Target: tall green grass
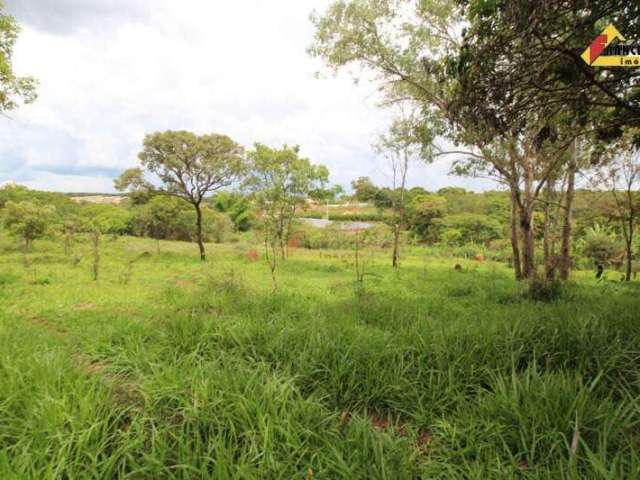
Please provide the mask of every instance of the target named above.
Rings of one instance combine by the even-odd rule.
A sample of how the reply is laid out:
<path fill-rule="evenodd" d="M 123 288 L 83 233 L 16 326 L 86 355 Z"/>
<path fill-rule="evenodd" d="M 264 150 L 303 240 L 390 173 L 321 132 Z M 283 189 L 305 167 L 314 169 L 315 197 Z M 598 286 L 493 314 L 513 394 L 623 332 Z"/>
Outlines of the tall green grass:
<path fill-rule="evenodd" d="M 2 478 L 571 478 L 639 478 L 640 379 L 638 373 L 640 346 L 637 290 L 634 285 L 599 284 L 581 273 L 554 303 L 530 302 L 503 265 L 430 258 L 424 249 L 407 250 L 399 274 L 389 269 L 386 251 L 369 252 L 364 288 L 356 288 L 348 252 L 325 255 L 299 250 L 280 268 L 279 290 L 273 295 L 267 265 L 246 260 L 246 244 L 213 246 L 210 262 L 200 264 L 191 245 L 164 242 L 159 255 L 150 240 L 123 239 L 107 242 L 100 282 L 91 282 L 88 258 L 74 265 L 55 244 L 42 242 L 25 269 L 20 253 L 0 244 L 3 267 L 0 277 L 0 471 Z M 120 280 L 128 261 L 146 251 L 153 252 L 136 263 L 126 284 Z M 87 368 L 78 358 L 94 360 L 100 368 Z M 463 272 L 453 271 L 453 262 L 463 262 Z M 32 278 L 46 278 L 48 282 L 33 283 Z"/>

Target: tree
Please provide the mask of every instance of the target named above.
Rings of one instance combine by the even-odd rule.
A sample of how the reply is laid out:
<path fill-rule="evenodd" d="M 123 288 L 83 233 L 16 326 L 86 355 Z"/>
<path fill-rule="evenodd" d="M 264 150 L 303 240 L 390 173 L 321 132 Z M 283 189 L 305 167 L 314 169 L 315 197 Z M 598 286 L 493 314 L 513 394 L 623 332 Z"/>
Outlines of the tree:
<path fill-rule="evenodd" d="M 0 0 L 0 114 L 13 110 L 18 107 L 19 102 L 30 103 L 36 99 L 36 93 L 35 91 L 37 83 L 35 79 L 31 77 L 21 77 L 14 75 L 12 62 L 13 51 L 20 29 L 14 18 L 8 15 L 3 12 L 4 6 L 2 1 Z"/>
<path fill-rule="evenodd" d="M 590 130 L 595 131 L 600 138 L 619 139 L 625 126 L 640 126 L 640 105 L 638 101 L 640 72 L 639 68 L 593 67 L 582 57 L 583 53 L 603 32 L 612 23 L 622 34 L 631 35 L 637 33 L 640 20 L 640 3 L 617 0 L 542 0 L 533 2 L 529 0 L 499 0 L 490 2 L 483 0 L 460 1 L 471 23 L 466 35 L 472 49 L 467 51 L 465 61 L 478 68 L 488 61 L 501 63 L 500 76 L 491 78 L 483 76 L 482 91 L 484 103 L 490 105 L 509 92 L 509 115 L 519 114 L 522 119 L 532 111 L 570 110 L 577 121 L 573 132 L 579 136 Z"/>
<path fill-rule="evenodd" d="M 631 68 L 594 68 L 583 60 L 582 53 L 610 22 L 627 31 L 637 30 L 640 14 L 639 6 L 617 0 L 590 1 L 586 0 L 498 1 L 471 0 L 458 2 L 468 23 L 459 53 L 450 57 L 449 69 L 457 80 L 450 110 L 458 124 L 461 117 L 476 122 L 492 141 L 499 139 L 506 143 L 510 165 L 492 162 L 512 191 L 523 240 L 523 275 L 529 278 L 533 271 L 534 238 L 533 209 L 537 203 L 543 202 L 547 211 L 553 210 L 546 196 L 554 196 L 554 181 L 562 186 L 560 209 L 563 215 L 560 262 L 561 278 L 568 279 L 571 262 L 571 223 L 576 175 L 583 165 L 581 156 L 595 154 L 588 146 L 596 141 L 609 142 L 619 137 L 624 126 L 640 124 L 639 70 Z M 555 235 L 554 228 L 545 228 L 552 238 L 545 238 L 545 262 L 548 278 L 553 278 L 553 246 Z"/>
<path fill-rule="evenodd" d="M 534 267 L 534 252 L 533 209 L 538 192 L 544 182 L 534 186 L 533 178 L 542 176 L 544 163 L 531 161 L 545 138 L 532 128 L 523 136 L 520 129 L 498 128 L 495 118 L 501 107 L 491 104 L 485 119 L 473 106 L 483 106 L 484 99 L 469 101 L 465 98 L 466 91 L 471 90 L 473 77 L 464 73 L 470 71 L 464 63 L 467 46 L 461 33 L 468 21 L 464 16 L 464 8 L 458 8 L 455 1 L 433 0 L 422 2 L 379 0 L 334 1 L 322 16 L 314 15 L 313 20 L 316 26 L 315 42 L 309 50 L 312 55 L 323 58 L 330 67 L 336 69 L 354 64 L 374 73 L 378 78 L 387 103 L 410 102 L 420 109 L 421 121 L 417 134 L 422 146 L 422 158 L 429 159 L 454 153 L 464 153 L 469 160 L 464 170 L 468 173 L 496 178 L 509 187 L 512 194 L 512 242 L 516 279 L 532 276 Z M 445 152 L 436 145 L 435 140 L 438 135 L 447 137 L 455 143 L 470 146 L 470 151 L 450 150 Z M 520 250 L 517 228 L 522 229 L 524 274 L 520 268 Z M 484 74 L 487 69 L 481 71 L 483 79 L 491 77 Z"/>
<path fill-rule="evenodd" d="M 579 134 L 583 136 L 590 130 L 611 130 L 615 123 L 633 124 L 632 112 L 637 109 L 638 85 L 634 75 L 611 73 L 610 78 L 623 81 L 606 94 L 610 80 L 604 72 L 596 82 L 587 74 L 589 88 L 574 96 L 571 87 L 575 64 L 569 68 L 555 56 L 551 59 L 544 48 L 538 49 L 533 62 L 529 44 L 571 38 L 575 24 L 595 29 L 608 12 L 616 11 L 616 18 L 630 15 L 631 20 L 619 18 L 632 30 L 637 26 L 637 7 L 625 9 L 619 1 L 596 2 L 561 0 L 562 9 L 556 10 L 553 2 L 462 0 L 455 2 L 440 0 L 421 2 L 381 0 L 334 1 L 322 16 L 314 16 L 317 37 L 310 51 L 335 69 L 354 64 L 377 74 L 387 103 L 411 101 L 421 109 L 423 158 L 456 153 L 466 154 L 463 171 L 469 174 L 494 178 L 510 188 L 512 208 L 511 237 L 516 279 L 531 278 L 535 275 L 535 238 L 534 211 L 544 194 L 549 180 L 568 176 L 563 197 L 564 223 L 562 256 L 568 258 L 573 188 L 577 162 L 568 161 L 567 151 Z M 442 150 L 433 141 L 439 134 L 470 151 Z M 587 70 L 579 54 L 591 41 L 585 41 L 576 55 L 577 42 L 571 45 L 584 81 Z M 597 101 L 585 100 L 586 92 L 593 92 Z M 557 17 L 542 22 L 552 10 Z M 538 82 L 543 88 L 523 89 Z M 544 33 L 532 38 L 536 29 L 544 29 Z M 548 86 L 555 93 L 546 95 Z"/>
<path fill-rule="evenodd" d="M 56 220 L 55 207 L 38 205 L 28 201 L 23 201 L 18 203 L 10 201 L 6 203 L 4 210 L 4 226 L 9 229 L 12 233 L 20 237 L 24 240 L 25 253 L 31 249 L 34 240 L 40 238 L 51 231 Z"/>
<path fill-rule="evenodd" d="M 114 185 L 117 191 L 126 191 L 129 198 L 134 205 L 139 205 L 147 203 L 150 200 L 154 193 L 154 188 L 152 184 L 144 179 L 144 171 L 140 168 L 131 168 L 122 173 L 118 178 L 114 180 Z"/>
<path fill-rule="evenodd" d="M 633 245 L 636 225 L 640 208 L 640 197 L 637 190 L 640 185 L 640 148 L 633 146 L 632 142 L 636 132 L 630 131 L 619 140 L 616 145 L 617 154 L 610 161 L 601 166 L 595 177 L 597 183 L 608 188 L 614 200 L 615 206 L 615 217 L 619 221 L 624 240 L 626 264 L 625 281 L 631 281 L 633 262 Z"/>
<path fill-rule="evenodd" d="M 447 199 L 443 196 L 428 194 L 421 194 L 413 197 L 409 203 L 408 208 L 408 212 L 409 222 L 412 229 L 418 235 L 424 239 L 428 236 L 433 237 L 431 230 L 435 220 L 442 217 L 445 213 L 447 209 Z"/>
<path fill-rule="evenodd" d="M 203 218 L 201 205 L 206 195 L 230 185 L 241 176 L 245 169 L 243 148 L 227 136 L 213 133 L 199 136 L 187 131 L 165 131 L 147 135 L 144 140 L 143 149 L 139 155 L 142 166 L 148 172 L 157 176 L 163 185 L 156 192 L 175 196 L 189 202 L 196 210 L 196 234 L 201 260 L 206 260 L 203 236 Z M 151 184 L 144 179 L 142 169 L 127 171 L 114 183 L 119 190 L 133 188 L 138 190 L 151 189 Z"/>
<path fill-rule="evenodd" d="M 329 171 L 324 165 L 313 165 L 308 159 L 299 157 L 299 146 L 290 147 L 286 145 L 279 149 L 256 143 L 253 150 L 248 153 L 249 171 L 245 186 L 252 191 L 262 213 L 266 252 L 275 282 L 276 252 L 279 248 L 280 257 L 284 260 L 287 254 L 286 248 L 291 230 L 291 226 L 297 209 L 304 206 L 311 192 L 321 187 L 328 179 Z"/>
<path fill-rule="evenodd" d="M 248 231 L 255 220 L 253 210 L 250 202 L 248 198 L 237 193 L 219 192 L 212 200 L 215 209 L 219 212 L 227 214 L 233 223 L 236 231 Z"/>
<path fill-rule="evenodd" d="M 479 244 L 486 244 L 492 240 L 496 240 L 502 236 L 502 226 L 495 220 L 483 214 L 465 213 L 461 213 L 434 220 L 434 224 L 439 228 L 441 237 L 451 244 L 462 245 L 470 243 Z"/>
<path fill-rule="evenodd" d="M 102 234 L 108 234 L 115 237 L 131 233 L 132 212 L 128 209 L 119 206 L 107 204 L 84 205 L 80 212 L 80 217 L 85 225 L 93 225 L 97 227 Z"/>
<path fill-rule="evenodd" d="M 416 119 L 402 110 L 400 114 L 392 123 L 387 133 L 380 136 L 378 143 L 375 147 L 377 151 L 384 153 L 388 156 L 391 165 L 392 175 L 392 191 L 391 195 L 392 211 L 392 225 L 394 236 L 392 255 L 392 267 L 397 270 L 399 261 L 399 248 L 401 229 L 405 227 L 406 223 L 406 183 L 410 161 L 416 156 L 419 143 L 416 139 L 414 132 Z"/>
<path fill-rule="evenodd" d="M 358 177 L 357 179 L 352 181 L 351 186 L 354 191 L 354 195 L 355 199 L 361 202 L 368 202 L 374 200 L 378 191 L 378 189 L 374 184 L 369 177 Z"/>
<path fill-rule="evenodd" d="M 325 202 L 326 210 L 326 214 L 325 216 L 326 220 L 329 220 L 329 202 L 335 202 L 344 192 L 344 188 L 340 185 L 336 184 L 329 188 L 325 188 L 323 185 L 309 192 L 309 198 L 310 198 L 318 202 Z"/>

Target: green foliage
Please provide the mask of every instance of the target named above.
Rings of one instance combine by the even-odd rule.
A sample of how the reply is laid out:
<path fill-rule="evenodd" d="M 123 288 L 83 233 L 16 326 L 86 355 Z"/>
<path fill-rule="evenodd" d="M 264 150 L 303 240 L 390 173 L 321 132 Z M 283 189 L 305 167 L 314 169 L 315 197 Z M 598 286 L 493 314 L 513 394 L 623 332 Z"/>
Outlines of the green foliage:
<path fill-rule="evenodd" d="M 159 195 L 154 197 L 147 203 L 140 207 L 133 210 L 133 222 L 132 229 L 135 234 L 141 236 L 148 236 L 156 239 L 179 240 L 189 241 L 193 238 L 193 234 L 195 229 L 195 214 L 192 207 L 185 201 L 179 198 L 169 196 Z"/>
<path fill-rule="evenodd" d="M 92 231 L 96 228 L 100 233 L 114 235 L 123 235 L 131 233 L 131 225 L 133 218 L 131 211 L 125 208 L 119 206 L 106 204 L 91 204 L 83 207 L 80 214 L 80 219 L 83 231 Z"/>
<path fill-rule="evenodd" d="M 227 214 L 221 213 L 212 208 L 206 207 L 203 210 L 203 230 L 204 240 L 208 242 L 221 243 L 229 240 L 235 228 L 234 223 Z M 196 233 L 195 231 L 192 238 L 196 239 Z"/>
<path fill-rule="evenodd" d="M 149 172 L 158 176 L 166 192 L 186 199 L 194 204 L 201 202 L 208 193 L 229 185 L 241 175 L 244 169 L 242 147 L 227 136 L 219 134 L 208 134 L 199 136 L 187 131 L 165 131 L 147 135 L 144 140 L 144 146 L 139 156 L 142 166 Z M 132 170 L 126 171 L 116 184 L 122 187 L 136 187 L 144 183 L 141 170 Z"/>
<path fill-rule="evenodd" d="M 436 238 L 436 233 L 433 229 L 435 220 L 442 217 L 446 213 L 447 203 L 446 198 L 440 196 L 429 194 L 412 195 L 408 207 L 408 216 L 411 229 L 420 237 L 424 239 L 428 238 L 432 239 Z"/>
<path fill-rule="evenodd" d="M 10 201 L 17 203 L 25 201 L 40 205 L 48 205 L 53 206 L 62 217 L 72 215 L 78 211 L 79 206 L 65 195 L 61 193 L 32 190 L 24 186 L 12 184 L 7 184 L 0 189 L 0 210 Z"/>
<path fill-rule="evenodd" d="M 262 212 L 262 220 L 266 243 L 272 246 L 271 259 L 275 259 L 275 249 L 277 244 L 283 259 L 286 255 L 286 246 L 291 230 L 291 225 L 295 216 L 296 210 L 304 206 L 310 193 L 322 187 L 328 180 L 329 171 L 324 165 L 313 165 L 308 159 L 299 157 L 299 146 L 289 147 L 285 145 L 280 149 L 272 148 L 262 144 L 256 143 L 253 150 L 248 153 L 249 165 L 249 173 L 245 182 L 245 186 L 252 191 L 258 205 Z M 272 271 L 275 271 L 275 264 L 272 263 Z"/>
<path fill-rule="evenodd" d="M 135 204 L 143 204 L 149 201 L 153 194 L 155 189 L 153 185 L 144 179 L 144 173 L 142 169 L 138 167 L 129 169 L 122 173 L 118 178 L 114 180 L 114 186 L 119 192 L 128 191 L 128 198 Z"/>
<path fill-rule="evenodd" d="M 149 202 L 133 209 L 131 213 L 131 231 L 138 236 L 148 236 L 152 238 L 166 240 L 195 241 L 197 237 L 196 224 L 196 213 L 189 203 L 179 198 L 165 195 L 156 195 Z M 213 241 L 218 243 L 227 239 L 233 229 L 233 225 L 227 215 L 219 212 L 205 205 L 202 209 L 203 217 L 203 240 L 208 241 Z"/>
<path fill-rule="evenodd" d="M 498 222 L 487 217 L 488 216 L 469 213 L 461 213 L 434 220 L 434 224 L 444 242 L 450 245 L 460 245 L 468 243 L 485 244 L 493 240 L 500 239 L 503 235 L 503 228 Z"/>
<path fill-rule="evenodd" d="M 369 177 L 360 177 L 351 182 L 351 186 L 354 192 L 354 198 L 361 202 L 367 202 L 372 201 L 375 199 L 379 189 L 373 183 Z"/>
<path fill-rule="evenodd" d="M 187 131 L 165 131 L 147 135 L 144 140 L 143 149 L 139 155 L 140 162 L 146 171 L 158 177 L 162 184 L 160 192 L 181 198 L 192 204 L 196 213 L 196 238 L 199 248 L 201 260 L 206 260 L 205 256 L 202 203 L 206 195 L 230 185 L 244 173 L 246 166 L 244 162 L 244 149 L 227 135 L 215 134 L 198 135 Z M 115 182 L 116 189 L 133 191 L 139 203 L 157 190 L 144 178 L 144 171 L 138 168 L 125 171 Z"/>
<path fill-rule="evenodd" d="M 32 242 L 48 233 L 53 233 L 54 227 L 57 221 L 56 212 L 54 206 L 41 206 L 28 201 L 15 202 L 10 201 L 5 204 L 3 212 L 3 223 L 5 227 L 15 235 L 23 239 L 27 249 L 31 247 Z"/>
<path fill-rule="evenodd" d="M 389 211 L 381 211 L 377 209 L 374 211 L 363 210 L 357 211 L 352 211 L 349 209 L 346 211 L 335 210 L 329 209 L 329 220 L 333 221 L 356 222 L 360 221 L 365 222 L 389 222 L 391 218 Z M 313 211 L 304 211 L 298 212 L 297 216 L 306 218 L 323 219 L 326 217 L 326 213 L 320 210 L 315 210 Z"/>
<path fill-rule="evenodd" d="M 220 192 L 213 197 L 212 202 L 217 211 L 227 214 L 233 223 L 236 230 L 243 232 L 248 231 L 255 222 L 255 215 L 253 211 L 252 206 L 248 198 L 240 194 L 236 194 L 227 192 Z"/>
<path fill-rule="evenodd" d="M 13 70 L 13 51 L 20 29 L 14 18 L 4 12 L 4 5 L 0 0 L 0 113 L 13 110 L 18 107 L 20 101 L 27 103 L 33 102 L 36 98 L 36 89 L 37 83 L 35 79 L 31 77 L 21 77 L 16 75 Z"/>
<path fill-rule="evenodd" d="M 344 193 L 344 188 L 340 185 L 334 185 L 329 188 L 322 187 L 311 190 L 308 197 L 319 202 L 334 202 L 338 200 Z"/>
<path fill-rule="evenodd" d="M 596 224 L 596 225 L 588 229 L 585 233 L 581 246 L 582 254 L 593 261 L 605 265 L 610 264 L 613 259 L 619 258 L 623 255 L 624 249 L 623 245 L 609 229 Z"/>

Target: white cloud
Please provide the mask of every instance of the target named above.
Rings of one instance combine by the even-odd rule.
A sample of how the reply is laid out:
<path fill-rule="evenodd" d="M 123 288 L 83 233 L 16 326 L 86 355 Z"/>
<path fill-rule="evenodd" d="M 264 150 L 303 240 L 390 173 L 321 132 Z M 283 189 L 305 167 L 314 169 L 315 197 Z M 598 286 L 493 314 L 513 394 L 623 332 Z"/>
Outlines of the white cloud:
<path fill-rule="evenodd" d="M 40 80 L 38 101 L 12 114 L 12 120 L 0 119 L 0 180 L 22 180 L 31 187 L 71 191 L 112 191 L 111 180 L 117 172 L 134 165 L 144 134 L 155 130 L 176 129 L 226 133 L 248 147 L 255 141 L 271 144 L 301 144 L 302 152 L 315 162 L 327 164 L 332 173 L 332 180 L 346 186 L 355 176 L 368 175 L 381 184 L 386 181 L 382 161 L 373 155 L 370 145 L 387 123 L 388 115 L 376 108 L 376 87 L 365 81 L 356 86 L 348 77 L 314 79 L 322 65 L 305 53 L 314 32 L 308 16 L 312 9 L 326 6 L 327 0 L 279 1 L 242 0 L 222 2 L 155 0 L 151 10 L 148 2 L 125 0 L 12 0 L 8 7 L 25 26 L 15 52 L 15 67 L 21 74 L 32 74 Z M 416 170 L 409 183 L 434 188 L 451 183 L 445 163 Z M 470 186 L 481 187 L 485 184 L 472 180 Z"/>

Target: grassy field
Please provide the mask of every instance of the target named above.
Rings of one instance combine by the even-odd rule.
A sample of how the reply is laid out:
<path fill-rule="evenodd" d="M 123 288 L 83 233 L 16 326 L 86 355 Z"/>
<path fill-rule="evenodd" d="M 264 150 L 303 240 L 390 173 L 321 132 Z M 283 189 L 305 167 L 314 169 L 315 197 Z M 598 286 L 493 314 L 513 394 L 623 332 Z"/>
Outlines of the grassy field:
<path fill-rule="evenodd" d="M 79 242 L 74 255 L 65 256 L 60 242 L 37 241 L 26 268 L 16 241 L 3 236 L 0 242 L 0 478 L 69 479 L 100 478 L 260 479 L 561 478 L 640 479 L 640 304 L 638 284 L 596 283 L 591 272 L 581 272 L 554 304 L 528 301 L 504 265 L 432 257 L 426 248 L 407 250 L 399 273 L 391 271 L 388 252 L 368 252 L 364 288 L 355 288 L 351 252 L 295 251 L 279 273 L 279 289 L 273 295 L 267 264 L 247 259 L 248 244 L 209 245 L 209 261 L 199 262 L 194 244 L 162 242 L 159 254 L 154 241 L 134 238 L 103 239 L 99 281 L 92 281 L 89 242 Z M 456 261 L 464 264 L 462 273 L 453 270 Z"/>

